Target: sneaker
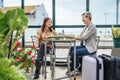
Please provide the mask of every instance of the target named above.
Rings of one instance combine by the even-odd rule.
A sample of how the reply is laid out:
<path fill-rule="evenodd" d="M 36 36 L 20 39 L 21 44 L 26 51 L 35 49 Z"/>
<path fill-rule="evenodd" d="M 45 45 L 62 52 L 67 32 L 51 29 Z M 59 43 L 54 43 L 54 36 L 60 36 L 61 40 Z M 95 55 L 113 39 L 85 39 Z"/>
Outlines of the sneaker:
<path fill-rule="evenodd" d="M 76 69 L 75 72 L 75 74 L 79 74 L 80 73 L 78 69 Z M 72 70 L 71 72 L 70 70 L 70 75 L 74 75 L 74 70 Z M 69 71 L 68 71 L 64 74 L 69 75 Z"/>
<path fill-rule="evenodd" d="M 77 70 L 76 72 L 75 70 L 75 75 L 80 75 L 82 73 Z M 70 75 L 73 76 L 74 74 L 74 70 L 70 72 Z"/>

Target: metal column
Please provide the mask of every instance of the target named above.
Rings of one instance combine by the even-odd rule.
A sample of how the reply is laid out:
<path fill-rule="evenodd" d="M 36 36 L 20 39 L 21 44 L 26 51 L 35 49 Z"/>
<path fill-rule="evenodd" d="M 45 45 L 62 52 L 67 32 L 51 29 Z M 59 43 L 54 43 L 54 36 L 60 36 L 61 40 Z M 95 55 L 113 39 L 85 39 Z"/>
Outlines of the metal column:
<path fill-rule="evenodd" d="M 116 0 L 116 25 L 118 25 L 118 20 L 119 22 L 118 18 L 119 20 L 118 16 L 119 18 L 118 12 L 119 14 L 119 2 L 120 0 Z"/>
<path fill-rule="evenodd" d="M 55 16 L 56 18 L 55 13 L 55 0 L 52 0 L 52 13 L 53 25 L 53 29 L 55 29 Z"/>
<path fill-rule="evenodd" d="M 22 47 L 26 46 L 25 45 L 25 33 L 23 31 L 22 43 Z M 24 0 L 21 0 L 21 8 L 24 9 Z"/>
<path fill-rule="evenodd" d="M 89 0 L 86 0 L 86 13 L 88 11 L 89 13 Z"/>

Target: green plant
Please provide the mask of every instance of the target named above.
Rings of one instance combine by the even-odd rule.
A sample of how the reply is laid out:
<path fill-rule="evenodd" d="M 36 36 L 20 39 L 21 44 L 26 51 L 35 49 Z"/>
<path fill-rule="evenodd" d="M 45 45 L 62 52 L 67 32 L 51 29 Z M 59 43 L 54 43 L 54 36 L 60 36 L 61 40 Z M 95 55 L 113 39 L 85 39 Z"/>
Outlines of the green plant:
<path fill-rule="evenodd" d="M 116 28 L 118 27 L 114 28 L 114 26 L 112 26 L 112 30 L 113 42 L 114 48 L 120 48 L 120 28 Z"/>
<path fill-rule="evenodd" d="M 32 54 L 32 50 L 33 51 L 35 47 L 33 46 L 30 47 L 32 48 L 21 48 L 21 43 L 19 42 L 17 42 L 17 44 L 14 49 L 13 52 L 14 54 L 13 55 L 14 63 L 17 67 L 19 64 L 20 68 L 20 69 L 24 69 L 26 71 L 24 72 L 29 72 L 30 68 L 33 67 L 34 63 L 35 64 L 34 60 L 35 56 Z"/>
<path fill-rule="evenodd" d="M 17 68 L 12 64 L 11 59 L 7 60 L 9 59 L 6 59 L 8 55 L 9 49 L 11 52 L 14 48 L 17 42 L 22 36 L 23 35 L 21 35 L 28 26 L 27 25 L 28 21 L 24 14 L 24 10 L 22 9 L 17 9 L 8 11 L 4 14 L 1 12 L 0 13 L 0 70 L 1 68 L 0 73 L 0 80 L 27 80 L 23 77 L 25 76 L 20 76 L 23 74 L 17 70 L 19 69 L 15 69 Z M 14 34 L 13 38 L 14 37 L 13 41 L 12 46 L 11 48 L 8 48 L 9 42 L 10 37 L 13 32 Z M 20 34 L 21 36 L 19 36 Z"/>
<path fill-rule="evenodd" d="M 12 44 L 12 48 L 9 50 L 12 50 L 16 44 L 17 42 L 22 36 L 19 36 L 19 34 L 22 34 L 24 30 L 25 29 L 29 26 L 27 26 L 28 21 L 24 14 L 24 10 L 18 8 L 18 9 L 7 11 L 4 15 L 1 11 L 0 14 L 0 57 L 6 57 L 8 53 L 8 41 L 10 37 L 10 36 L 14 31 L 15 36 L 14 34 L 14 40 Z"/>
<path fill-rule="evenodd" d="M 116 29 L 112 24 L 112 34 L 113 38 L 120 38 L 120 28 L 116 27 Z"/>
<path fill-rule="evenodd" d="M 0 59 L 0 66 L 1 64 L 0 69 L 0 80 L 25 80 L 27 79 L 23 76 L 24 75 L 19 73 L 22 73 L 18 68 L 13 65 L 12 64 L 12 60 L 8 59 L 10 60 L 6 59 L 2 59 L 4 58 Z"/>

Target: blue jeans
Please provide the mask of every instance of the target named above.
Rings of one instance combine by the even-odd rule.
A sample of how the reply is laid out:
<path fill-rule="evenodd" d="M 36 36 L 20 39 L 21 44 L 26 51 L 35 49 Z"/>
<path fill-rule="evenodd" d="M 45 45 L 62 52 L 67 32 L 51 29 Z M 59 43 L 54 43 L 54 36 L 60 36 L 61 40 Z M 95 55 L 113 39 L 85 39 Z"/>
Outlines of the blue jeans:
<path fill-rule="evenodd" d="M 80 56 L 88 55 L 89 53 L 86 47 L 84 46 L 76 46 L 76 68 L 78 68 L 80 62 L 79 61 Z M 71 59 L 70 57 L 71 62 L 70 64 L 71 70 L 70 68 L 71 71 L 74 70 L 74 47 L 71 47 L 70 49 L 70 53 Z"/>

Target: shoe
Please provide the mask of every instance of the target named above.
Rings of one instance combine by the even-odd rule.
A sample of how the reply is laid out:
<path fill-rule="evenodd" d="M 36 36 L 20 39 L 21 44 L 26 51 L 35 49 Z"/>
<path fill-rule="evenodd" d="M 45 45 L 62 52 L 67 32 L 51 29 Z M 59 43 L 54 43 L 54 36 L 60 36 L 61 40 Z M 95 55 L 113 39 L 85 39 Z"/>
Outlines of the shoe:
<path fill-rule="evenodd" d="M 79 74 L 80 73 L 78 69 L 76 69 L 75 72 L 75 74 Z M 71 72 L 70 70 L 70 75 L 74 75 L 74 70 L 72 70 Z M 69 75 L 69 71 L 68 71 L 64 74 Z"/>
<path fill-rule="evenodd" d="M 69 75 L 69 71 L 65 71 L 67 72 L 64 74 Z M 75 71 L 73 70 L 71 70 L 70 73 Z"/>
<path fill-rule="evenodd" d="M 69 73 L 69 71 L 66 71 L 65 75 L 68 75 Z"/>
<path fill-rule="evenodd" d="M 36 70 L 34 75 L 34 79 L 39 79 L 39 74 L 40 74 L 39 70 Z"/>
<path fill-rule="evenodd" d="M 40 72 L 41 71 L 36 69 L 35 71 L 34 78 L 35 79 L 39 79 Z"/>
<path fill-rule="evenodd" d="M 39 79 L 39 76 L 34 76 L 34 79 Z"/>
<path fill-rule="evenodd" d="M 75 70 L 75 75 L 80 75 L 82 73 L 77 70 L 76 72 Z M 74 74 L 74 70 L 70 72 L 70 75 L 73 76 Z"/>

